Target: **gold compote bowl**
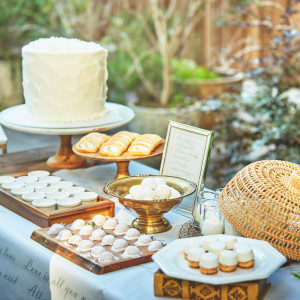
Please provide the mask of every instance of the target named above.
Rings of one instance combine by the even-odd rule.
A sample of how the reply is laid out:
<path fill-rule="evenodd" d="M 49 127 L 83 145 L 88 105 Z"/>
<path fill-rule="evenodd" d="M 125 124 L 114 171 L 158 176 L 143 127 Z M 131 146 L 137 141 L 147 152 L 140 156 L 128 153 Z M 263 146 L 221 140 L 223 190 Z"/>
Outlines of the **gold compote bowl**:
<path fill-rule="evenodd" d="M 191 195 L 196 191 L 196 185 L 189 181 L 178 177 L 159 175 L 139 175 L 137 176 L 132 176 L 116 179 L 108 183 L 104 188 L 105 193 L 115 197 L 119 198 L 119 202 L 127 208 L 136 212 L 138 216 L 133 222 L 131 226 L 143 233 L 151 234 L 164 232 L 169 230 L 173 227 L 168 220 L 163 215 L 171 210 L 172 208 L 181 203 L 184 197 Z M 134 185 L 141 185 L 142 180 L 147 177 L 158 177 L 162 178 L 166 181 L 167 185 L 176 189 L 180 193 L 181 197 L 170 199 L 142 200 L 137 200 L 125 198 L 126 195 L 129 194 L 129 189 Z"/>

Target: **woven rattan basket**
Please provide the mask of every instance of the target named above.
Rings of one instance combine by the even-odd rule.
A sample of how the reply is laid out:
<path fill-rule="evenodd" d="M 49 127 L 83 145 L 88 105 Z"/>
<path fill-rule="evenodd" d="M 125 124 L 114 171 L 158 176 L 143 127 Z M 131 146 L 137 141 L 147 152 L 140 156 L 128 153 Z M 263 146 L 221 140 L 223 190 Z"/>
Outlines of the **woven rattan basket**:
<path fill-rule="evenodd" d="M 283 161 L 270 160 L 268 161 L 259 161 L 249 165 L 236 174 L 223 190 L 219 198 L 219 207 L 226 220 L 245 236 L 249 238 L 253 238 L 267 241 L 289 259 L 300 260 L 300 166 L 296 164 Z"/>

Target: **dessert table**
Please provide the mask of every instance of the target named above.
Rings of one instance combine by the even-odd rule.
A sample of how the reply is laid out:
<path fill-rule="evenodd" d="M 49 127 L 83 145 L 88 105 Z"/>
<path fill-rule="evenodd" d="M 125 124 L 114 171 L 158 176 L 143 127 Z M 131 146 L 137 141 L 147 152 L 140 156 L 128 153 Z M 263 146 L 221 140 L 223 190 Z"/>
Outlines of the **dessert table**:
<path fill-rule="evenodd" d="M 96 275 L 72 263 L 47 249 L 30 239 L 31 232 L 39 227 L 5 208 L 0 205 L 0 279 L 1 299 L 91 299 L 168 299 L 154 297 L 154 274 L 159 266 L 153 262 L 101 275 Z M 83 169 L 57 171 L 55 174 L 98 193 L 103 195 L 102 187 L 112 179 L 116 171 L 115 164 L 102 164 Z M 46 147 L 48 148 L 33 149 L 0 156 L 0 175 L 12 173 L 16 170 L 20 171 L 34 169 L 47 169 L 46 159 L 51 151 L 55 152 L 55 147 Z M 300 291 L 300 281 L 291 275 L 291 271 L 300 272 L 300 262 L 295 262 L 286 267 L 280 268 L 267 279 L 272 284 L 265 297 L 270 300 L 283 299 L 292 300 L 299 299 Z M 166 216 L 173 226 L 172 230 L 166 233 L 156 235 L 157 239 L 166 242 L 176 239 L 180 228 L 189 219 L 170 211 Z M 132 175 L 139 174 L 157 174 L 158 171 L 140 163 L 132 162 L 129 169 Z M 133 218 L 130 212 L 122 208 L 117 199 L 111 198 L 116 204 L 116 213 L 122 218 Z M 30 145 L 36 145 L 33 141 Z M 9 140 L 14 138 L 9 136 Z"/>

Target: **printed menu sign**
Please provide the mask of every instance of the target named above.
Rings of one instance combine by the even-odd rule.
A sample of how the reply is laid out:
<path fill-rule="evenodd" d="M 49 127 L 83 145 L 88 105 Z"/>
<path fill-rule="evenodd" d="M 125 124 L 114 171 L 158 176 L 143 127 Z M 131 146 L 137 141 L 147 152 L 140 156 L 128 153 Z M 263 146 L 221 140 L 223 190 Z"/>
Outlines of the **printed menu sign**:
<path fill-rule="evenodd" d="M 204 186 L 204 182 L 206 174 L 212 142 L 213 132 L 172 121 L 170 121 L 166 141 L 166 145 L 161 164 L 160 174 L 180 177 L 195 183 L 197 186 L 197 192 L 201 190 Z M 196 200 L 196 195 L 192 195 L 185 198 L 175 210 L 177 212 L 192 217 L 192 212 L 195 200 Z"/>

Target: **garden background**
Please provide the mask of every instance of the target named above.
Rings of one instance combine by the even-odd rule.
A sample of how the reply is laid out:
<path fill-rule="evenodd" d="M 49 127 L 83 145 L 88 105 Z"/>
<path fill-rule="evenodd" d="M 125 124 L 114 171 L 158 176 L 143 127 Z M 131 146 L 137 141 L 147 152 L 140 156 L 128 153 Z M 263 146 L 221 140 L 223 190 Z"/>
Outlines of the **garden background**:
<path fill-rule="evenodd" d="M 300 1 L 282 0 L 277 1 L 249 0 L 142 0 L 138 1 L 128 0 L 0 0 L 0 110 L 23 102 L 21 64 L 21 47 L 31 41 L 41 37 L 60 36 L 98 42 L 109 50 L 108 63 L 109 76 L 108 83 L 108 101 L 129 105 L 135 109 L 137 116 L 131 126 L 140 133 L 144 130 L 139 119 L 144 123 L 147 118 L 139 115 L 140 108 L 151 112 L 150 123 L 144 126 L 149 133 L 160 129 L 159 134 L 164 135 L 166 130 L 162 124 L 170 118 L 214 131 L 215 135 L 206 186 L 213 188 L 222 187 L 244 166 L 256 160 L 269 159 L 286 160 L 300 164 L 300 67 L 299 52 Z M 148 163 L 157 167 L 160 161 L 154 160 Z M 158 121 L 158 114 L 162 111 L 162 121 Z"/>

